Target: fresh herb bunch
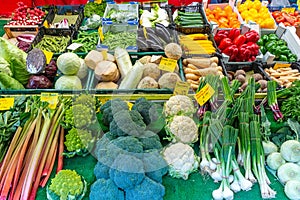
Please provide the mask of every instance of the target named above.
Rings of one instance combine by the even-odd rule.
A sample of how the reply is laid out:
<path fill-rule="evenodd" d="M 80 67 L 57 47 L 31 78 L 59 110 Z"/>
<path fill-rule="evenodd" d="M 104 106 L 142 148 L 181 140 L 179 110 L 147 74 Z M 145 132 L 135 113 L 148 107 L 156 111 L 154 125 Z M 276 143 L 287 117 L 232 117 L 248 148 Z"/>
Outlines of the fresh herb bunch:
<path fill-rule="evenodd" d="M 102 17 L 103 17 L 106 6 L 106 2 L 104 1 L 100 4 L 93 2 L 89 2 L 85 5 L 84 10 L 84 16 L 86 17 L 90 17 L 94 14 L 96 14 Z"/>

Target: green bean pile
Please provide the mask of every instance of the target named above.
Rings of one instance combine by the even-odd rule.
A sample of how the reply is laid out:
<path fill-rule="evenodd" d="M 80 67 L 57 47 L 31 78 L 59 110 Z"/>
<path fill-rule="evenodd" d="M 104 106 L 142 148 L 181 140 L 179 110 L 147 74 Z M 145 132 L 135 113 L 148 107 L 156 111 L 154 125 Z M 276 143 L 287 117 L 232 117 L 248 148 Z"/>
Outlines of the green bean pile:
<path fill-rule="evenodd" d="M 38 48 L 42 50 L 44 50 L 55 53 L 61 53 L 65 51 L 68 45 L 70 40 L 70 36 L 58 36 L 44 35 L 44 36 L 40 42 L 34 46 L 33 44 L 33 48 Z"/>
<path fill-rule="evenodd" d="M 72 43 L 77 43 L 82 44 L 84 45 L 80 47 L 73 51 L 74 52 L 80 52 L 87 53 L 92 50 L 95 50 L 98 43 L 99 37 L 99 36 L 98 32 L 90 32 L 80 31 L 78 34 L 78 35 L 77 39 L 72 41 Z"/>
<path fill-rule="evenodd" d="M 116 33 L 108 32 L 104 34 L 104 40 L 102 44 L 108 46 L 110 50 L 114 50 L 117 47 L 125 48 L 129 46 L 136 46 L 136 42 L 137 36 L 136 32 L 124 32 Z"/>

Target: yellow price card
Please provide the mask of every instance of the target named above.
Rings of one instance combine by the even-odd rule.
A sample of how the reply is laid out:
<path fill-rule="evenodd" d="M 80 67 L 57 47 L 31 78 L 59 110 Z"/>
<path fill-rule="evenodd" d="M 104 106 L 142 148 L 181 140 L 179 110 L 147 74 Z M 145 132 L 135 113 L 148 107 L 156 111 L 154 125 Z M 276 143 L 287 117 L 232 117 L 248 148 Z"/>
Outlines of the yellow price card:
<path fill-rule="evenodd" d="M 175 69 L 177 65 L 177 60 L 172 59 L 168 58 L 164 58 L 164 56 L 161 60 L 159 65 L 158 68 L 162 70 L 170 72 L 174 72 Z"/>
<path fill-rule="evenodd" d="M 44 53 L 46 57 L 46 64 L 49 64 L 53 56 L 53 53 L 45 50 L 42 50 Z"/>
<path fill-rule="evenodd" d="M 202 106 L 212 97 L 212 96 L 215 92 L 213 88 L 207 83 L 199 92 L 194 95 L 196 96 L 194 96 L 197 101 L 201 107 Z"/>
<path fill-rule="evenodd" d="M 177 81 L 174 89 L 174 95 L 187 95 L 190 87 L 190 84 L 186 82 L 181 81 Z"/>
<path fill-rule="evenodd" d="M 275 69 L 284 68 L 288 68 L 292 65 L 288 63 L 276 63 L 273 68 L 273 69 L 277 70 Z"/>
<path fill-rule="evenodd" d="M 99 100 L 102 104 L 102 105 L 106 103 L 106 102 L 110 100 L 110 98 L 108 97 L 100 97 L 98 98 Z"/>
<path fill-rule="evenodd" d="M 101 41 L 105 40 L 104 39 L 104 35 L 103 32 L 102 27 L 99 27 L 98 29 L 98 33 Z"/>
<path fill-rule="evenodd" d="M 131 110 L 134 104 L 130 102 L 127 102 L 127 104 L 129 108 L 129 110 Z"/>
<path fill-rule="evenodd" d="M 295 8 L 294 7 L 290 7 L 288 8 L 282 8 L 281 11 L 284 11 L 288 13 L 294 13 L 295 12 Z"/>
<path fill-rule="evenodd" d="M 50 103 L 49 104 L 48 107 L 51 109 L 56 109 L 56 108 L 58 101 L 58 93 L 41 93 L 41 101 L 46 102 Z"/>
<path fill-rule="evenodd" d="M 107 60 L 107 55 L 108 57 L 107 52 L 107 50 L 102 50 L 104 51 L 101 51 L 103 58 L 103 60 Z"/>
<path fill-rule="evenodd" d="M 1 111 L 8 110 L 13 107 L 14 103 L 14 98 L 0 98 L 0 109 Z"/>

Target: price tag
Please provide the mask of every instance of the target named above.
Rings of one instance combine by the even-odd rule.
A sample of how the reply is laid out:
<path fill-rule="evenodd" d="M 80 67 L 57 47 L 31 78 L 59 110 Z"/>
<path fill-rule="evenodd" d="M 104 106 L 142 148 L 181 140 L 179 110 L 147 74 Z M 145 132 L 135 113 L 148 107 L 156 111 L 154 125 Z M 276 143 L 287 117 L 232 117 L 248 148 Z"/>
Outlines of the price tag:
<path fill-rule="evenodd" d="M 110 98 L 108 97 L 99 97 L 99 101 L 103 104 L 102 105 L 106 103 L 106 102 L 110 100 Z"/>
<path fill-rule="evenodd" d="M 95 3 L 100 4 L 102 3 L 102 0 L 94 0 Z"/>
<path fill-rule="evenodd" d="M 103 58 L 103 60 L 107 60 L 107 50 L 103 50 L 101 51 Z"/>
<path fill-rule="evenodd" d="M 1 111 L 5 110 L 9 110 L 12 106 L 13 108 L 14 102 L 14 98 L 0 98 L 0 109 Z"/>
<path fill-rule="evenodd" d="M 177 64 L 177 60 L 172 59 L 168 58 L 165 58 L 163 56 L 158 67 L 159 69 L 170 72 L 174 72 L 175 69 Z"/>
<path fill-rule="evenodd" d="M 66 48 L 73 51 L 82 46 L 83 46 L 83 44 L 77 43 L 73 43 Z"/>
<path fill-rule="evenodd" d="M 46 57 L 46 64 L 49 64 L 53 56 L 53 53 L 45 50 L 42 50 L 44 53 Z"/>
<path fill-rule="evenodd" d="M 275 69 L 283 68 L 287 68 L 291 66 L 291 64 L 287 63 L 276 63 L 273 68 L 273 69 L 277 70 Z"/>
<path fill-rule="evenodd" d="M 127 102 L 127 104 L 129 108 L 129 110 L 131 110 L 134 104 L 130 102 Z"/>
<path fill-rule="evenodd" d="M 294 13 L 295 12 L 295 8 L 294 7 L 290 7 L 288 8 L 282 8 L 281 11 L 284 11 L 288 13 Z"/>
<path fill-rule="evenodd" d="M 212 96 L 215 92 L 213 88 L 208 84 L 206 84 L 199 92 L 195 94 L 195 98 L 201 107 L 202 106 L 203 106 Z"/>
<path fill-rule="evenodd" d="M 41 93 L 41 101 L 46 102 L 50 103 L 49 104 L 48 108 L 49 107 L 51 109 L 56 109 L 56 108 L 58 101 L 58 93 Z"/>
<path fill-rule="evenodd" d="M 190 84 L 186 82 L 181 81 L 177 81 L 174 89 L 174 95 L 187 95 L 190 87 Z"/>
<path fill-rule="evenodd" d="M 46 19 L 43 24 L 43 25 L 45 28 L 49 28 L 50 27 L 48 21 Z"/>
<path fill-rule="evenodd" d="M 103 41 L 104 40 L 104 36 L 103 31 L 101 26 L 100 28 L 99 26 L 98 31 L 100 38 L 100 40 Z"/>

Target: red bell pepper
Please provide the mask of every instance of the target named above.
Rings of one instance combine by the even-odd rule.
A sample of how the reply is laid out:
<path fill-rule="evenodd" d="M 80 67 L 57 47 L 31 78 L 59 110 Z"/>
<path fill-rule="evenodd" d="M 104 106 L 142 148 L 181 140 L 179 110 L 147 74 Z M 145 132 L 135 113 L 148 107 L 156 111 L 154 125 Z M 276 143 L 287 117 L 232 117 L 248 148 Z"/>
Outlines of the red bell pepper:
<path fill-rule="evenodd" d="M 254 30 L 251 30 L 247 32 L 243 35 L 246 37 L 246 42 L 251 42 L 256 43 L 259 39 L 260 38 L 258 33 Z"/>
<path fill-rule="evenodd" d="M 251 56 L 251 51 L 247 48 L 248 46 L 247 44 L 243 44 L 240 46 L 239 47 L 238 51 L 239 50 L 238 54 L 241 61 L 248 61 Z"/>
<path fill-rule="evenodd" d="M 229 61 L 234 61 L 235 59 L 238 55 L 238 47 L 236 45 L 232 45 L 230 46 L 229 46 L 225 49 L 224 49 L 222 53 L 223 53 L 229 56 Z"/>
<path fill-rule="evenodd" d="M 228 36 L 231 40 L 233 40 L 240 35 L 240 29 L 234 28 L 230 30 Z"/>
<path fill-rule="evenodd" d="M 251 51 L 251 56 L 257 56 L 259 52 L 259 47 L 256 43 L 250 42 L 246 43 L 247 45 L 247 47 L 245 47 Z"/>
<path fill-rule="evenodd" d="M 234 39 L 233 42 L 233 43 L 239 47 L 240 46 L 246 42 L 246 37 L 244 35 L 240 35 Z"/>
<path fill-rule="evenodd" d="M 218 47 L 221 51 L 232 45 L 232 40 L 229 38 L 223 38 L 221 41 L 219 46 Z"/>
<path fill-rule="evenodd" d="M 217 45 L 219 45 L 222 39 L 227 38 L 228 37 L 228 33 L 230 33 L 226 30 L 221 30 L 219 31 L 218 31 L 216 35 L 215 34 L 214 39 Z"/>

